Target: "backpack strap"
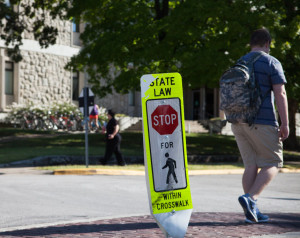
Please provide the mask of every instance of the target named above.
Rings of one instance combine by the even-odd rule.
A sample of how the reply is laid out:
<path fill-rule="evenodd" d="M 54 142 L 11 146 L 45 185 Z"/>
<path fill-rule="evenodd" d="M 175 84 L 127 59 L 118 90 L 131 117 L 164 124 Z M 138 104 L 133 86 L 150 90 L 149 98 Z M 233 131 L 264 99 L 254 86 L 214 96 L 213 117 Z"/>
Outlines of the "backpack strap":
<path fill-rule="evenodd" d="M 250 58 L 247 62 L 247 64 L 252 65 L 255 61 L 259 59 L 261 55 L 262 56 L 264 53 L 261 51 L 255 51 L 257 52 L 253 52 L 252 56 Z"/>
<path fill-rule="evenodd" d="M 262 104 L 265 99 L 268 93 L 268 91 L 262 98 L 260 88 L 258 82 L 255 78 L 254 73 L 254 63 L 265 53 L 261 51 L 257 51 L 259 52 L 253 52 L 253 53 L 249 60 L 244 62 L 248 65 L 247 66 L 249 71 L 248 71 L 250 75 L 250 79 L 249 83 L 251 88 L 255 88 L 256 87 L 259 91 L 259 97 L 261 97 Z M 252 126 L 257 115 L 258 111 L 257 111 L 254 117 L 249 120 L 248 122 L 249 126 Z"/>
<path fill-rule="evenodd" d="M 253 52 L 252 56 L 247 61 L 243 59 L 244 56 L 239 59 L 236 64 L 237 64 L 238 66 L 239 62 L 243 61 L 252 71 L 253 65 L 255 62 L 256 61 L 265 53 L 261 51 L 255 51 L 257 52 Z"/>
<path fill-rule="evenodd" d="M 246 60 L 246 63 L 249 69 L 249 73 L 251 74 L 254 73 L 253 70 L 254 63 L 263 55 L 263 52 L 259 51 L 258 52 L 254 52 L 253 54 L 247 62 Z"/>
<path fill-rule="evenodd" d="M 258 60 L 263 54 L 265 54 L 264 52 L 260 51 L 256 52 L 255 51 L 253 55 L 248 61 L 249 73 L 254 74 L 249 78 L 254 79 L 254 80 L 249 83 L 253 86 L 251 87 L 257 87 L 259 90 L 259 96 L 261 99 L 261 106 L 267 97 L 269 92 L 271 92 L 271 89 L 269 90 L 263 95 L 261 93 L 260 87 L 257 80 L 255 80 L 254 72 L 253 68 L 254 62 Z M 249 126 L 251 126 L 256 118 L 258 112 L 257 110 L 255 117 L 249 122 Z"/>

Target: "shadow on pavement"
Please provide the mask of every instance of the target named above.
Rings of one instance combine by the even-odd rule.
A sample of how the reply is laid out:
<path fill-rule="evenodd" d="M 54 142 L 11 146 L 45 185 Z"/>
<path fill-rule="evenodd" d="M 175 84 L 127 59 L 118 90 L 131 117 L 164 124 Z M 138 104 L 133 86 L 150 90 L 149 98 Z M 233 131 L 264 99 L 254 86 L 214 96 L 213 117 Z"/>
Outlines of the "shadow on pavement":
<path fill-rule="evenodd" d="M 68 235 L 73 234 L 101 233 L 114 232 L 138 230 L 156 229 L 159 226 L 155 223 L 146 223 L 140 222 L 142 223 L 120 224 L 77 224 L 62 226 L 49 227 L 41 228 L 36 228 L 24 230 L 13 231 L 0 233 L 0 237 L 4 235 L 9 236 L 13 236 L 17 237 L 24 236 L 32 236 L 34 237 L 60 235 L 60 236 L 68 234 Z"/>

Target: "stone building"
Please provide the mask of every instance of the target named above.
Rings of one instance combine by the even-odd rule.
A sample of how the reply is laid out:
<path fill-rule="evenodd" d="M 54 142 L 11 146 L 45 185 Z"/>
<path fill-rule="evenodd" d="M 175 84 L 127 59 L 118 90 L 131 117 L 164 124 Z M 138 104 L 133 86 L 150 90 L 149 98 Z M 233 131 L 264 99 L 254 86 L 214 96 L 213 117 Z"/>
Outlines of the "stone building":
<path fill-rule="evenodd" d="M 18 104 L 51 104 L 57 102 L 70 102 L 78 96 L 79 89 L 83 86 L 84 76 L 82 73 L 66 71 L 64 67 L 72 56 L 80 50 L 79 34 L 78 29 L 72 22 L 57 20 L 52 20 L 49 16 L 48 23 L 58 28 L 58 34 L 56 44 L 45 49 L 41 48 L 37 41 L 35 41 L 32 33 L 25 31 L 23 35 L 23 45 L 20 47 L 23 60 L 18 63 L 14 62 L 8 57 L 4 41 L 0 40 L 0 111 L 5 112 L 9 106 L 14 102 Z M 28 22 L 29 27 L 31 24 L 30 19 L 22 19 Z M 18 6 L 13 6 L 17 11 Z"/>
<path fill-rule="evenodd" d="M 79 72 L 72 72 L 64 69 L 64 67 L 73 55 L 77 54 L 81 47 L 79 38 L 80 32 L 85 28 L 83 24 L 77 25 L 69 21 L 54 20 L 49 16 L 46 23 L 57 27 L 59 33 L 55 45 L 52 45 L 45 49 L 41 48 L 37 41 L 34 40 L 33 34 L 25 31 L 23 38 L 23 45 L 20 47 L 23 58 L 19 63 L 14 62 L 7 56 L 5 43 L 0 39 L 0 113 L 7 112 L 8 108 L 13 102 L 19 104 L 49 105 L 55 103 L 61 103 L 65 102 L 78 104 L 78 97 L 87 80 L 86 74 Z M 185 118 L 191 120 L 197 120 L 219 116 L 218 102 L 219 98 L 217 89 L 200 88 L 192 90 L 185 90 L 184 96 L 185 104 Z M 95 102 L 101 107 L 114 109 L 118 113 L 138 117 L 142 116 L 140 92 L 132 91 L 124 95 L 114 93 L 103 98 L 96 98 Z M 28 26 L 32 25 L 29 19 L 22 19 L 28 22 Z M 18 6 L 14 6 L 17 10 Z"/>

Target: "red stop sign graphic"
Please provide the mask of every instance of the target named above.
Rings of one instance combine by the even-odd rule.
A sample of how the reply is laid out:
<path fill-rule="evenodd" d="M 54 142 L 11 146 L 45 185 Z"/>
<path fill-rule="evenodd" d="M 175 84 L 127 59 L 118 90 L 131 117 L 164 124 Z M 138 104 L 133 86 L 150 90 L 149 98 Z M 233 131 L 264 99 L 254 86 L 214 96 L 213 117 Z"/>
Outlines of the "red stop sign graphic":
<path fill-rule="evenodd" d="M 151 117 L 152 127 L 161 135 L 172 134 L 177 127 L 178 125 L 178 115 L 177 111 L 173 110 L 175 109 L 169 105 L 160 105 L 152 112 Z"/>

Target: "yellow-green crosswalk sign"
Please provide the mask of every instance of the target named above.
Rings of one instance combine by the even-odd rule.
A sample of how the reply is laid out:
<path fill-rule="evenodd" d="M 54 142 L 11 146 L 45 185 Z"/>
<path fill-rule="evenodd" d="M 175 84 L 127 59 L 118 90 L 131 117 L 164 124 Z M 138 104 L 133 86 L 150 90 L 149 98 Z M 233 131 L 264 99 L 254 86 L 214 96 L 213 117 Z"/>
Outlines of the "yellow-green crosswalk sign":
<path fill-rule="evenodd" d="M 142 76 L 141 81 L 141 93 L 143 117 L 144 149 L 144 153 L 146 176 L 150 207 L 152 213 L 160 226 L 164 228 L 164 231 L 168 234 L 172 233 L 173 227 L 171 231 L 164 227 L 162 220 L 170 225 L 170 221 L 180 219 L 180 224 L 172 224 L 177 228 L 181 227 L 177 232 L 177 237 L 183 237 L 179 234 L 185 234 L 192 210 L 192 204 L 188 174 L 188 170 L 185 133 L 182 80 L 180 73 L 166 73 L 164 74 L 150 74 Z"/>

